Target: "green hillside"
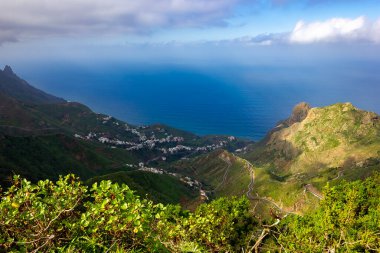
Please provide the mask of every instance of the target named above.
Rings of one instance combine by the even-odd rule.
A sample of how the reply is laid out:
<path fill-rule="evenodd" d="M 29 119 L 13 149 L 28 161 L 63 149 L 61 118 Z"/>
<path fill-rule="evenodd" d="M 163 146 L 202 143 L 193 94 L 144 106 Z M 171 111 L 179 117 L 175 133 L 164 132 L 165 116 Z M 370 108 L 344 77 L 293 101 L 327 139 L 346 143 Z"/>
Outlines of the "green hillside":
<path fill-rule="evenodd" d="M 180 203 L 184 207 L 191 205 L 192 202 L 199 198 L 199 190 L 189 186 L 175 177 L 165 174 L 157 174 L 149 172 L 135 170 L 133 171 L 122 171 L 95 177 L 86 181 L 86 184 L 91 185 L 96 182 L 99 182 L 105 180 L 110 180 L 115 183 L 124 184 L 128 185 L 132 189 L 140 196 L 145 196 L 149 199 L 153 200 L 155 203 L 176 204 Z"/>
<path fill-rule="evenodd" d="M 177 161 L 170 169 L 171 171 L 187 175 L 196 179 L 202 183 L 204 189 L 210 197 L 233 196 L 244 196 L 247 192 L 251 179 L 249 167 L 250 165 L 247 161 L 224 150 L 219 150 L 208 154 L 199 156 L 192 159 Z"/>
<path fill-rule="evenodd" d="M 243 156 L 255 165 L 255 190 L 260 195 L 269 197 L 285 207 L 289 211 L 301 211 L 319 201 L 308 190 L 321 191 L 327 182 L 336 184 L 344 179 L 352 180 L 364 178 L 380 168 L 380 119 L 377 114 L 357 109 L 351 103 L 342 103 L 320 108 L 311 108 L 305 104 L 298 105 L 289 119 L 280 123 L 263 141 L 259 143 L 249 152 Z"/>
<path fill-rule="evenodd" d="M 120 150 L 110 149 L 106 147 L 93 144 L 75 139 L 62 134 L 52 135 L 21 137 L 2 135 L 0 133 L 0 184 L 6 185 L 8 176 L 9 178 L 14 174 L 19 174 L 33 181 L 45 178 L 57 179 L 59 175 L 76 172 L 82 179 L 87 179 L 93 176 L 106 173 L 110 171 L 125 167 L 124 163 L 135 163 L 135 158 L 127 152 Z"/>

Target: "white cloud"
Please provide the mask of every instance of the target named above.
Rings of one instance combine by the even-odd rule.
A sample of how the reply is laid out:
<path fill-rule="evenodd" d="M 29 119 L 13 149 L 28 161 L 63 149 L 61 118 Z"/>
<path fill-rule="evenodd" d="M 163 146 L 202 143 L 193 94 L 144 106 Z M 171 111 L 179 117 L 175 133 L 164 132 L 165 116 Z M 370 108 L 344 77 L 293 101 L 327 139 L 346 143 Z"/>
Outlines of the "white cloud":
<path fill-rule="evenodd" d="M 319 21 L 307 23 L 301 20 L 296 23 L 294 29 L 290 32 L 260 34 L 256 36 L 245 38 L 243 42 L 247 42 L 246 44 L 262 45 L 285 44 L 302 44 L 333 43 L 361 43 L 380 44 L 380 18 L 374 21 L 372 21 L 363 16 L 352 19 L 344 18 L 334 18 L 324 21 Z"/>
<path fill-rule="evenodd" d="M 289 43 L 308 44 L 322 42 L 326 43 L 337 42 L 370 42 L 375 43 L 380 42 L 380 19 L 374 23 L 362 16 L 354 19 L 340 18 L 334 18 L 321 22 L 306 23 L 302 21 L 297 22 L 294 29 L 289 35 Z"/>
<path fill-rule="evenodd" d="M 363 16 L 352 19 L 342 18 L 333 18 L 322 22 L 318 21 L 316 22 L 306 23 L 303 21 L 298 21 L 292 31 L 279 33 L 265 33 L 254 36 L 247 36 L 224 40 L 215 41 L 197 42 L 201 44 L 226 45 L 263 46 L 298 44 L 317 44 L 322 43 L 326 44 L 333 43 L 337 44 L 342 43 L 380 44 L 380 18 L 375 21 L 372 21 Z"/>
<path fill-rule="evenodd" d="M 39 38 L 45 36 L 57 35 L 61 36 L 74 35 L 120 34 L 133 33 L 150 33 L 156 29 L 172 27 L 199 27 L 211 25 L 223 25 L 227 17 L 232 14 L 232 9 L 239 0 L 47 0 L 0 0 L 0 42 L 11 41 L 28 38 Z"/>

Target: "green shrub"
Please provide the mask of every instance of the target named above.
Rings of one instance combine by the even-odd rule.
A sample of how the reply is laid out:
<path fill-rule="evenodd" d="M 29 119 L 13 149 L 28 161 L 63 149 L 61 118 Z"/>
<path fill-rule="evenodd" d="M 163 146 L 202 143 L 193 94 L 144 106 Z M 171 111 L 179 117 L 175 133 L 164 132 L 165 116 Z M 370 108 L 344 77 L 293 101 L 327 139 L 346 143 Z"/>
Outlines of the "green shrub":
<path fill-rule="evenodd" d="M 225 251 L 242 246 L 245 242 L 245 235 L 255 224 L 249 214 L 249 202 L 245 199 L 221 199 L 201 206 L 193 213 L 181 210 L 179 206 L 155 204 L 145 199 L 141 199 L 125 185 L 112 184 L 111 181 L 103 181 L 99 184 L 95 183 L 89 191 L 73 174 L 61 178 L 55 183 L 48 180 L 39 182 L 35 185 L 24 179 L 14 177 L 13 184 L 7 191 L 1 194 L 0 211 L 0 250 L 11 251 L 32 251 L 101 252 L 105 251 L 120 252 L 200 252 Z"/>
<path fill-rule="evenodd" d="M 282 223 L 281 234 L 279 241 L 282 246 L 292 252 L 380 252 L 380 173 L 363 181 L 346 182 L 334 187 L 326 187 L 324 193 L 325 197 L 321 202 L 321 206 L 314 213 L 303 216 L 292 216 L 288 218 Z"/>

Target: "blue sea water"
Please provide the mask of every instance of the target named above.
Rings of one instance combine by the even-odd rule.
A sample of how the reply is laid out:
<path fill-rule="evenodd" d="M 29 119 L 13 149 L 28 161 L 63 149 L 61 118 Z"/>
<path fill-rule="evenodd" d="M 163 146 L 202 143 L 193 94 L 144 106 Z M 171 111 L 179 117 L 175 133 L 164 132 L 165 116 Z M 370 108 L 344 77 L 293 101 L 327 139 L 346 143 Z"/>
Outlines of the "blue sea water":
<path fill-rule="evenodd" d="M 48 66 L 44 65 L 25 68 L 20 68 L 19 75 L 35 86 L 65 99 L 84 103 L 97 112 L 105 113 L 134 124 L 143 124 L 162 123 L 202 135 L 211 134 L 225 134 L 259 140 L 280 120 L 289 116 L 294 105 L 302 101 L 308 102 L 313 106 L 322 106 L 334 103 L 350 101 L 359 108 L 380 113 L 380 78 L 377 67 L 359 64 L 314 67 L 310 66 L 277 67 L 269 66 L 237 67 L 231 66 L 200 68 L 177 65 L 107 65 L 87 67 L 66 64 Z"/>

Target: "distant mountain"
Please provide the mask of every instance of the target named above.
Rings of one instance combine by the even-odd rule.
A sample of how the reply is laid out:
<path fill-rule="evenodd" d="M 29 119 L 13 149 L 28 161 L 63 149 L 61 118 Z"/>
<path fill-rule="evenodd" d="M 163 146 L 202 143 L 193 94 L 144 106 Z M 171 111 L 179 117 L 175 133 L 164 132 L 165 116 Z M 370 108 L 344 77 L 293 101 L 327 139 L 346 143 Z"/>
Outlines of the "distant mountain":
<path fill-rule="evenodd" d="M 304 193 L 313 188 L 315 193 L 323 188 L 327 182 L 334 184 L 343 179 L 352 180 L 366 177 L 376 170 L 380 170 L 380 116 L 374 113 L 361 110 L 348 103 L 340 103 L 320 108 L 311 108 L 307 103 L 301 103 L 295 107 L 290 118 L 281 122 L 259 143 L 255 144 L 251 151 L 245 154 L 245 158 L 252 162 L 256 168 L 255 189 L 259 194 L 268 196 L 279 201 L 290 210 L 300 210 L 314 201 L 306 198 Z"/>
<path fill-rule="evenodd" d="M 46 104 L 61 103 L 66 102 L 65 100 L 46 93 L 38 89 L 37 89 L 30 85 L 25 81 L 18 77 L 13 71 L 11 67 L 7 65 L 4 70 L 0 70 L 0 92 L 13 98 L 21 102 L 31 104 Z"/>

